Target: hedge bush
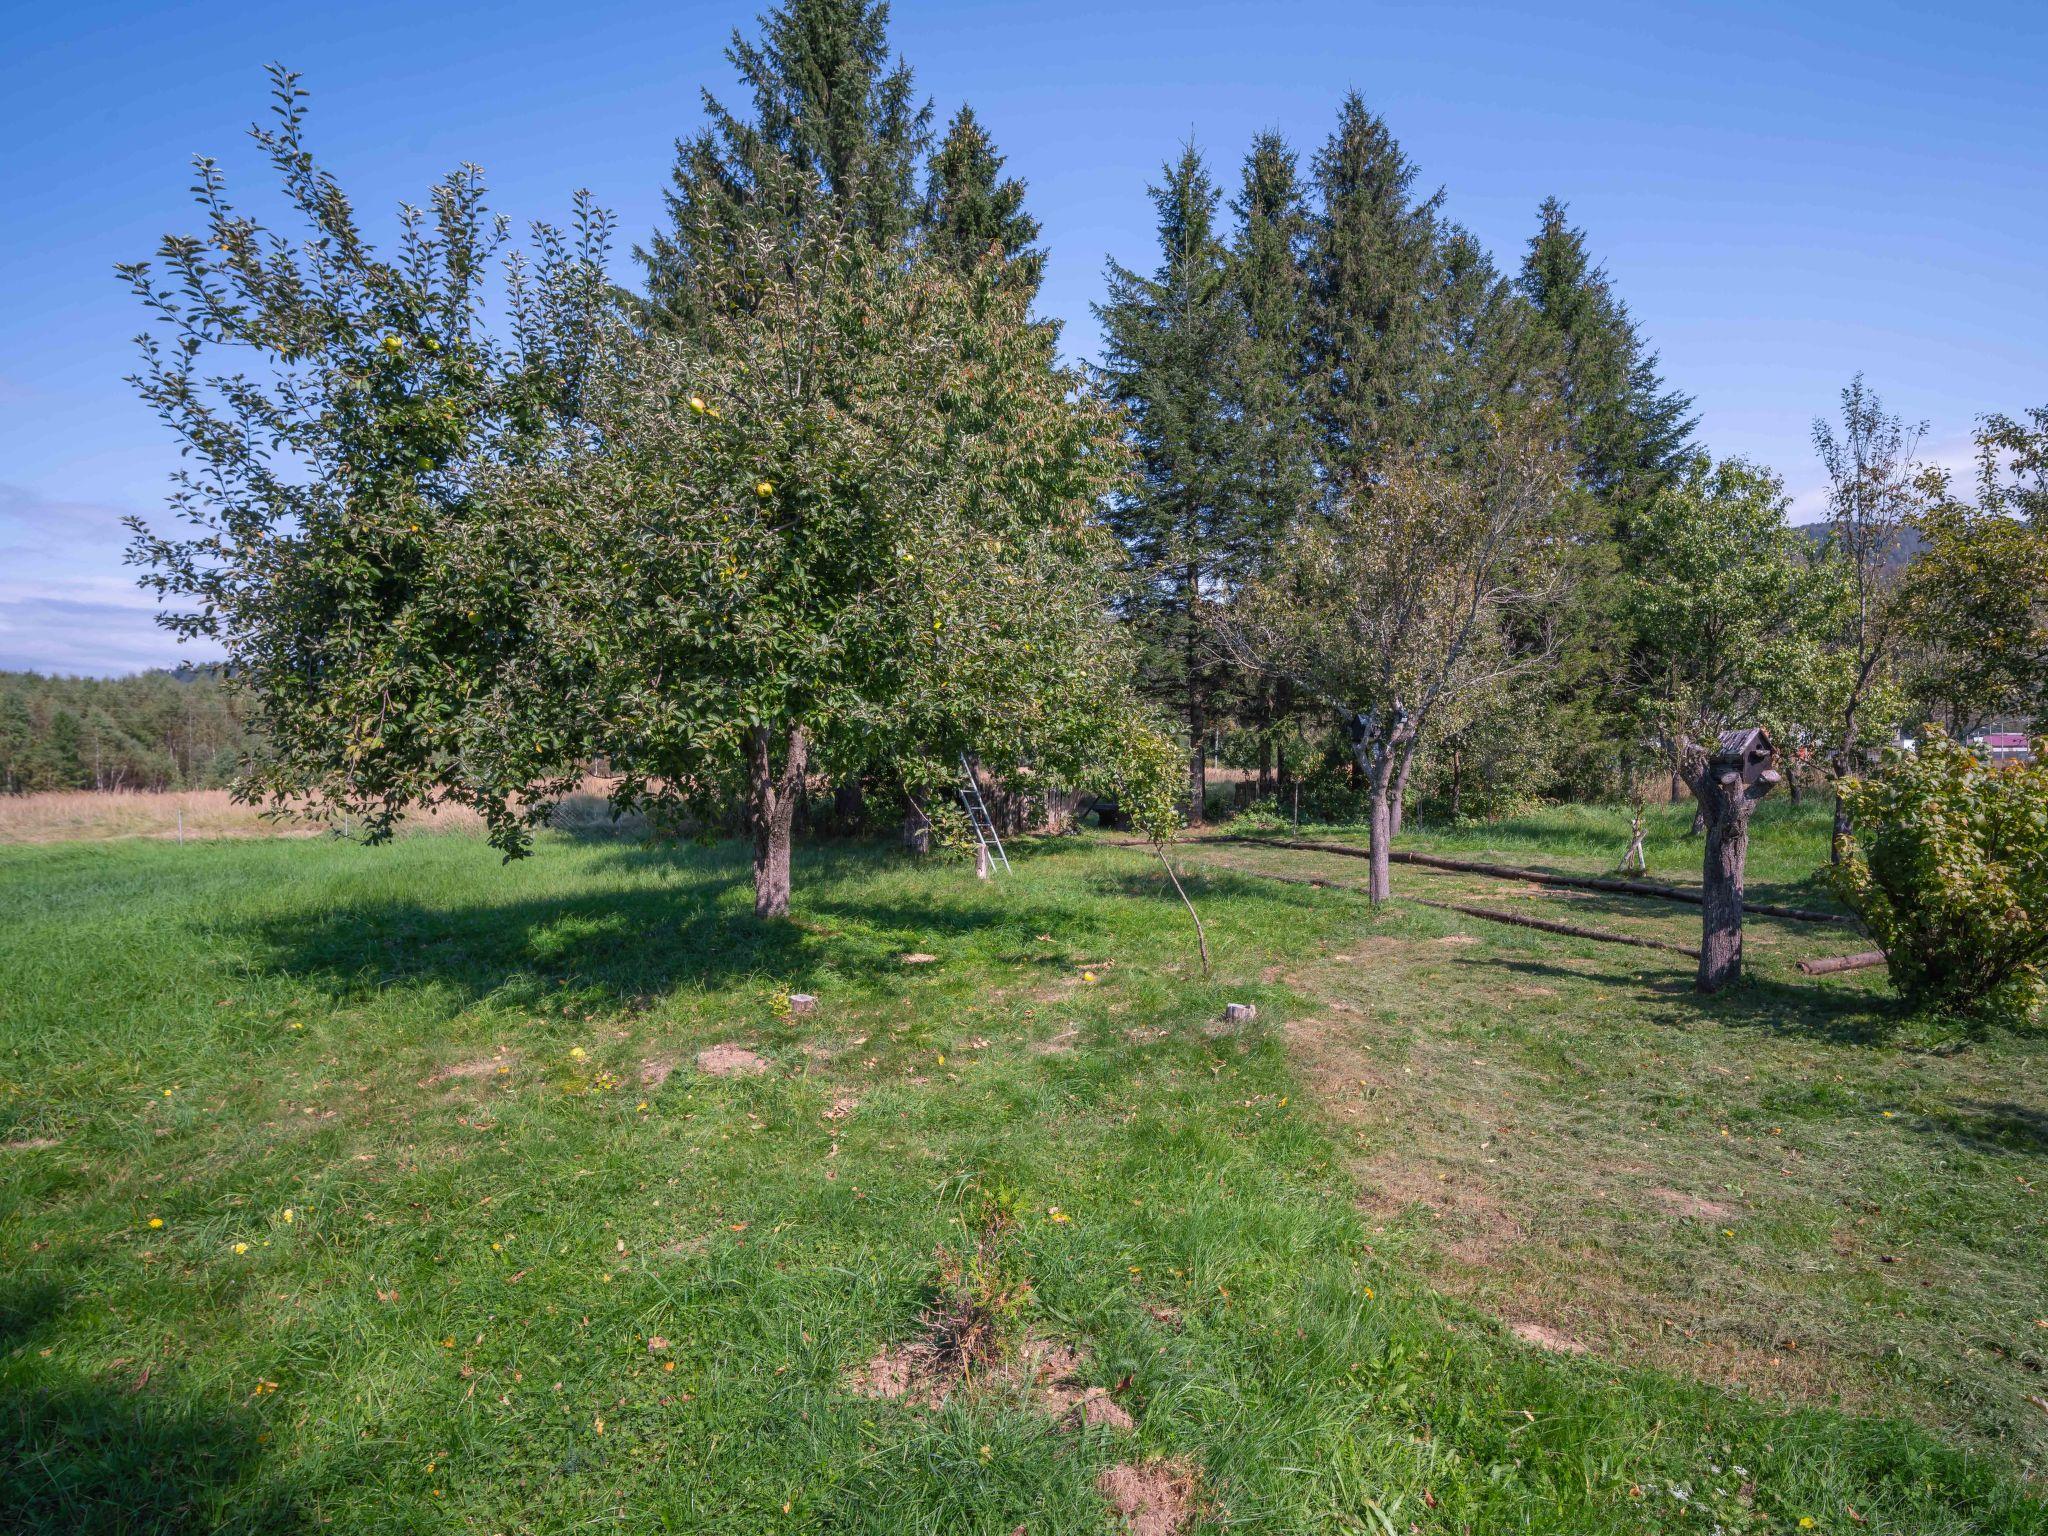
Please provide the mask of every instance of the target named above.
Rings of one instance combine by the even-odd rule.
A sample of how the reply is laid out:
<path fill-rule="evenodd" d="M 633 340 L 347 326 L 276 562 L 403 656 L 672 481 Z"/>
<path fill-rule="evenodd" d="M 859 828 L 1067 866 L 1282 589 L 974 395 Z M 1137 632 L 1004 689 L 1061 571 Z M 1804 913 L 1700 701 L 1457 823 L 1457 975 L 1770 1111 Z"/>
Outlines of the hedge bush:
<path fill-rule="evenodd" d="M 1892 984 L 1914 1010 L 1968 1018 L 2027 1019 L 2042 1001 L 2044 964 L 2048 964 L 2048 763 L 1991 764 L 1931 726 L 1914 752 L 1889 751 L 1875 776 L 1842 786 L 1855 825 L 1845 860 L 1830 872 L 1835 890 L 1858 914 L 1886 954 Z"/>

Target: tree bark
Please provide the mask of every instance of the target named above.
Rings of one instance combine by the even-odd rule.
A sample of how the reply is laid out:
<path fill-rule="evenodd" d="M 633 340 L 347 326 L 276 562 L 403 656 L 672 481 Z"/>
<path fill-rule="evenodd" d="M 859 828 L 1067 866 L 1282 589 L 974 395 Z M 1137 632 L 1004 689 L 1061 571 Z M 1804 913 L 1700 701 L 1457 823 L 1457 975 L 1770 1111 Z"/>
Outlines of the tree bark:
<path fill-rule="evenodd" d="M 1191 699 L 1189 711 L 1189 795 L 1188 824 L 1197 828 L 1205 824 L 1206 810 L 1206 771 L 1205 742 L 1207 722 L 1203 701 L 1199 697 Z"/>
<path fill-rule="evenodd" d="M 1393 785 L 1390 804 L 1390 836 L 1397 837 L 1401 834 L 1405 813 L 1405 799 L 1413 761 L 1413 753 L 1403 754 Z"/>
<path fill-rule="evenodd" d="M 1383 762 L 1376 766 L 1371 776 L 1370 860 L 1369 868 L 1368 895 L 1374 905 L 1382 904 L 1391 897 L 1391 847 L 1393 827 L 1391 799 L 1391 766 Z"/>
<path fill-rule="evenodd" d="M 911 852 L 922 855 L 930 853 L 931 847 L 932 824 L 927 813 L 914 797 L 908 797 L 908 803 L 902 826 L 902 842 Z"/>
<path fill-rule="evenodd" d="M 791 727 L 780 770 L 774 765 L 775 735 L 768 727 L 755 727 L 751 744 L 750 818 L 753 838 L 753 867 L 756 917 L 771 918 L 787 916 L 791 885 L 791 836 L 795 810 L 804 793 L 808 743 L 802 727 Z"/>
<path fill-rule="evenodd" d="M 1688 750 L 1687 775 L 1705 827 L 1702 874 L 1702 939 L 1696 991 L 1712 995 L 1741 978 L 1743 890 L 1749 818 L 1755 806 L 1780 781 L 1776 770 L 1768 768 L 1752 780 L 1746 779 L 1739 750 L 1731 757 L 1729 743 L 1743 734 L 1731 732 L 1722 738 L 1722 746 L 1711 757 L 1697 746 Z"/>

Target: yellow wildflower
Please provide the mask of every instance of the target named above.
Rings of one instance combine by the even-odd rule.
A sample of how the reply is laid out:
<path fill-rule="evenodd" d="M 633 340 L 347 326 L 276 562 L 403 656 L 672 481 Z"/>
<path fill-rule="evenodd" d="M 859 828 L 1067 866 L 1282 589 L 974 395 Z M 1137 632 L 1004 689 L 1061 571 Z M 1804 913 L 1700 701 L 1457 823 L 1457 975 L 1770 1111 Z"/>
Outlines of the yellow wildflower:
<path fill-rule="evenodd" d="M 158 1216 L 151 1216 L 148 1220 L 148 1226 L 152 1229 L 159 1229 L 164 1226 L 164 1222 L 162 1218 Z"/>

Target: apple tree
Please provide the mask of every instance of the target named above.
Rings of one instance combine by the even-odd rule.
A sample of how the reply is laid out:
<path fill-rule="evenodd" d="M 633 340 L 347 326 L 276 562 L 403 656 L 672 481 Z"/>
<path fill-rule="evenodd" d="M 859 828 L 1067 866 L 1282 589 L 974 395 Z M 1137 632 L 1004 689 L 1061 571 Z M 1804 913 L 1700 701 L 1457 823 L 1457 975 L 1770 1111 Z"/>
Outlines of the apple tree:
<path fill-rule="evenodd" d="M 791 224 L 741 225 L 718 269 L 700 273 L 700 325 L 642 335 L 621 332 L 557 453 L 494 465 L 479 491 L 560 574 L 539 601 L 582 738 L 625 770 L 614 799 L 672 823 L 744 799 L 750 809 L 757 913 L 788 910 L 792 813 L 811 773 L 870 774 L 929 791 L 955 779 L 963 750 L 1002 776 L 1068 784 L 1114 776 L 1115 746 L 1136 718 L 1105 584 L 1115 564 L 1095 510 L 1124 467 L 1113 415 L 1054 362 L 1054 338 L 994 265 L 967 275 L 910 247 L 856 238 L 819 198 L 813 216 Z"/>

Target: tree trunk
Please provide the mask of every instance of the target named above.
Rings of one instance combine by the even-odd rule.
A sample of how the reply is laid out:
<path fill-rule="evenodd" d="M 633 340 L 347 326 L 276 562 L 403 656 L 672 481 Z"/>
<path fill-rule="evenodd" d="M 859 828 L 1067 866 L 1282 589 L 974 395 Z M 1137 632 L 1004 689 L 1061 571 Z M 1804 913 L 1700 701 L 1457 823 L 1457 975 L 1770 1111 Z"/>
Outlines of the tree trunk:
<path fill-rule="evenodd" d="M 1393 784 L 1390 806 L 1390 835 L 1397 838 L 1401 833 L 1405 812 L 1405 799 L 1413 761 L 1413 753 L 1408 753 L 1403 756 Z"/>
<path fill-rule="evenodd" d="M 914 853 L 924 855 L 931 851 L 932 824 L 928 815 L 914 797 L 910 797 L 902 825 L 902 839 L 904 846 Z"/>
<path fill-rule="evenodd" d="M 1374 905 L 1382 904 L 1391 897 L 1391 848 L 1393 829 L 1391 765 L 1382 761 L 1371 774 L 1371 829 L 1368 895 Z"/>
<path fill-rule="evenodd" d="M 1189 712 L 1189 797 L 1188 822 L 1191 827 L 1205 824 L 1206 806 L 1206 759 L 1205 755 L 1206 715 L 1202 700 L 1191 700 Z"/>
<path fill-rule="evenodd" d="M 991 859 L 987 843 L 977 840 L 974 859 L 976 879 L 986 881 L 991 878 Z"/>
<path fill-rule="evenodd" d="M 1742 900 L 1747 841 L 1747 816 L 1729 808 L 1710 816 L 1703 862 L 1703 930 L 1697 990 L 1710 995 L 1740 978 L 1742 953 Z"/>
<path fill-rule="evenodd" d="M 1261 802 L 1272 795 L 1274 746 L 1271 737 L 1267 736 L 1261 739 L 1257 768 L 1256 795 Z"/>
<path fill-rule="evenodd" d="M 1711 995 L 1741 978 L 1743 891 L 1749 818 L 1755 806 L 1780 779 L 1773 767 L 1748 778 L 1739 741 L 1755 733 L 1729 732 L 1722 737 L 1721 746 L 1710 758 L 1702 748 L 1688 750 L 1687 775 L 1706 830 L 1702 870 L 1702 940 L 1696 990 Z M 1768 737 L 1762 737 L 1762 749 L 1769 750 Z M 1748 766 L 1759 766 L 1753 757 Z"/>
<path fill-rule="evenodd" d="M 1839 865 L 1845 856 L 1846 842 L 1852 830 L 1852 819 L 1850 811 L 1838 788 L 1835 799 L 1831 840 L 1830 863 Z"/>
<path fill-rule="evenodd" d="M 850 835 L 860 827 L 865 815 L 863 786 L 857 777 L 839 783 L 834 789 L 834 813 L 835 829 L 842 835 Z"/>
<path fill-rule="evenodd" d="M 751 742 L 750 818 L 753 837 L 753 867 L 756 917 L 786 917 L 789 905 L 792 825 L 796 808 L 805 791 L 804 771 L 807 759 L 807 738 L 801 726 L 790 729 L 781 770 L 774 765 L 774 736 L 768 727 L 756 727 Z"/>

